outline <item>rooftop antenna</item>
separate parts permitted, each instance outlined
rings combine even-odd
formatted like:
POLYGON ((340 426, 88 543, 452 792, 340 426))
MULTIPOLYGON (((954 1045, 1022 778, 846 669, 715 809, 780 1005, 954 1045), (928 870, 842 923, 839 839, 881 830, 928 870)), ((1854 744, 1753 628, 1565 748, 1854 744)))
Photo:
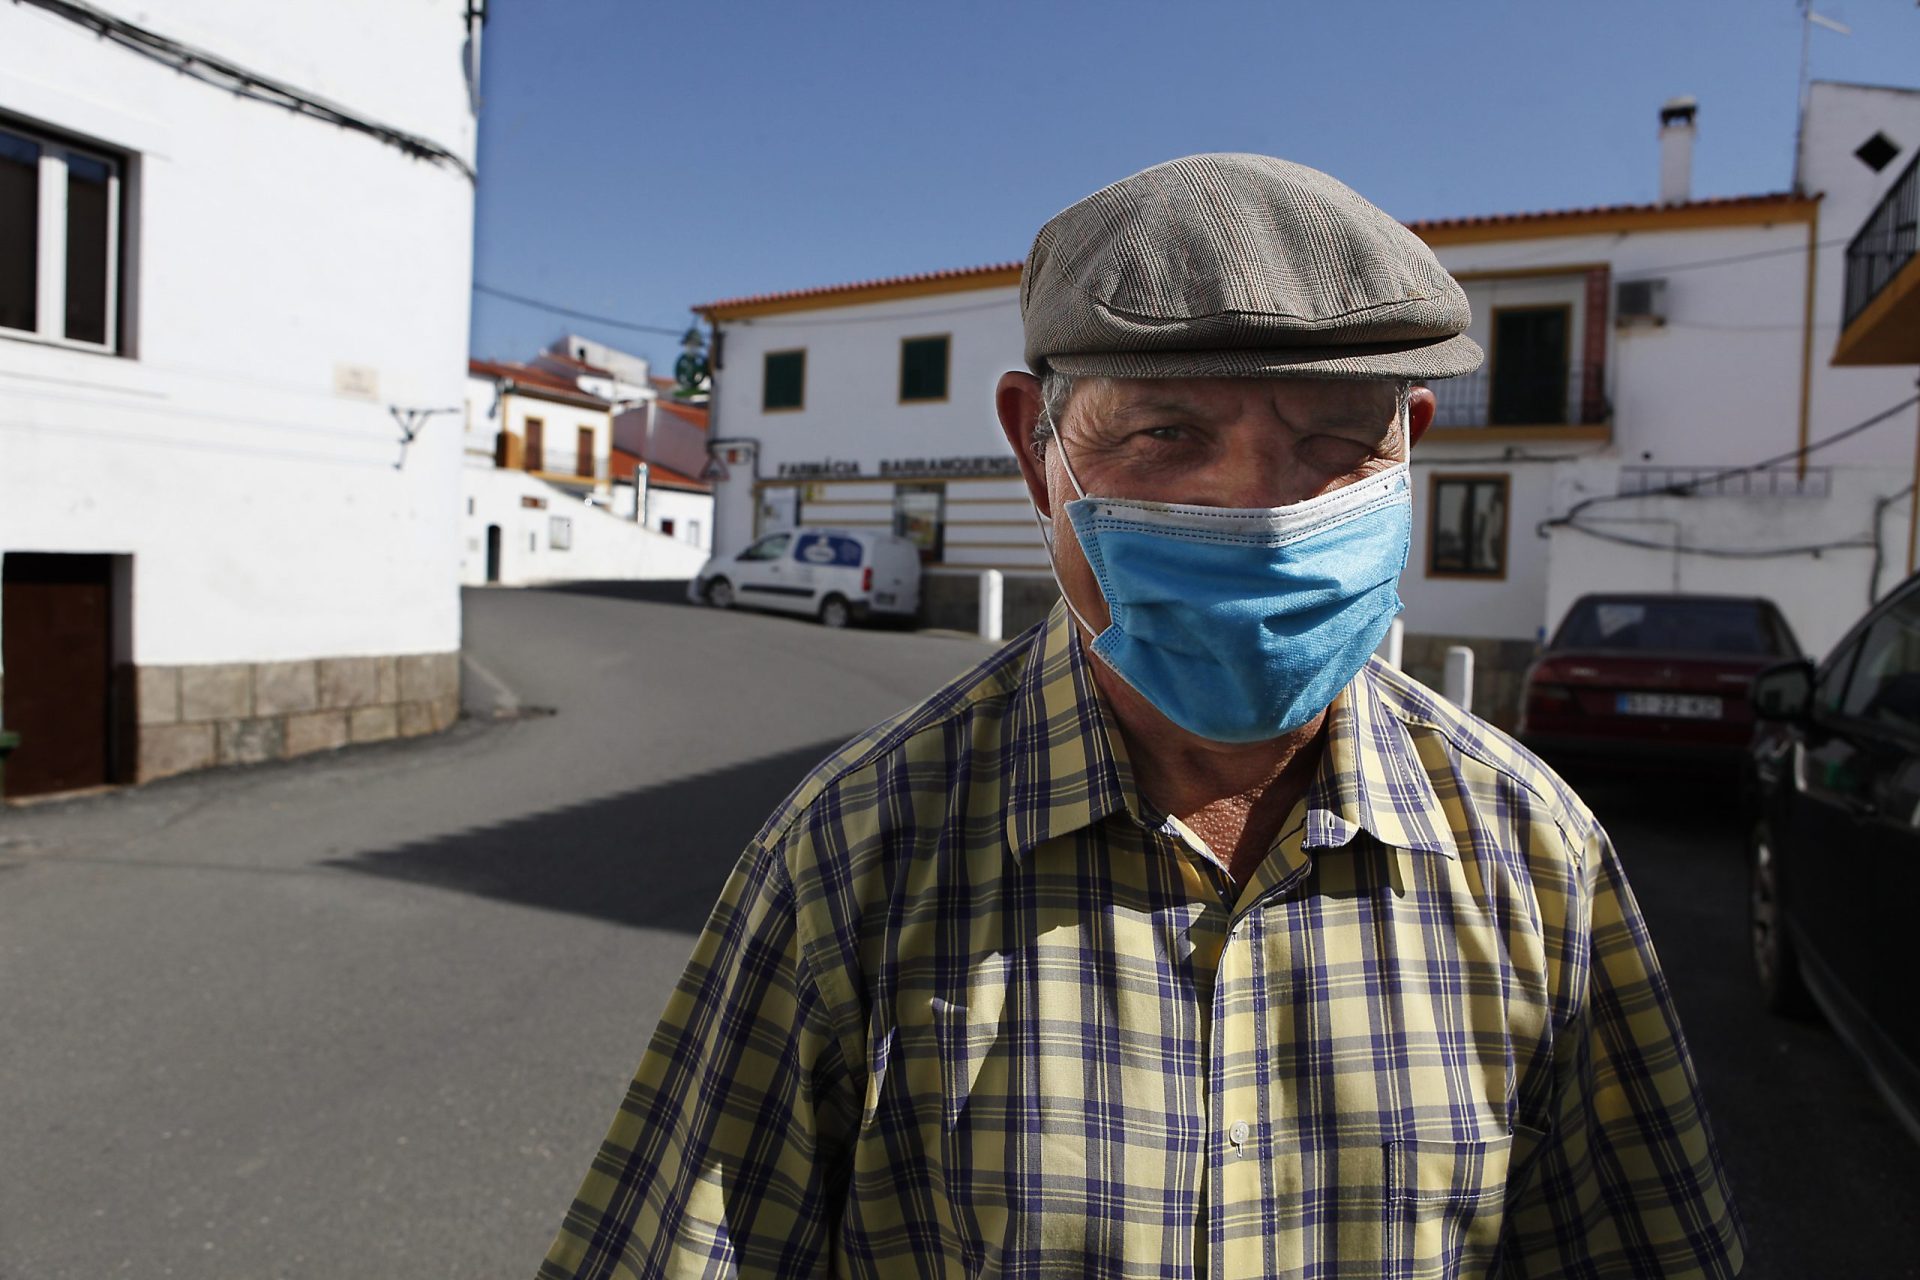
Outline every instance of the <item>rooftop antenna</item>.
POLYGON ((1848 26, 1818 13, 1811 8, 1811 0, 1798 0, 1798 7, 1801 11, 1802 29, 1798 82, 1799 90, 1793 173, 1793 189, 1796 194, 1804 194, 1802 179, 1802 145, 1810 95, 1809 59, 1811 30, 1816 25, 1844 36, 1853 34, 1848 26))

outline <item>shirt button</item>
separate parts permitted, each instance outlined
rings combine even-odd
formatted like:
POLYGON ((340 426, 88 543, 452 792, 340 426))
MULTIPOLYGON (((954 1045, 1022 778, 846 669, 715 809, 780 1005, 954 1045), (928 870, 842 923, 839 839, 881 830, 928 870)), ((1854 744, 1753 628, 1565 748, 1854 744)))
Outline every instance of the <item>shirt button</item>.
POLYGON ((1230 1141, 1238 1152, 1249 1136, 1249 1125, 1243 1120, 1233 1122, 1229 1132, 1230 1141))

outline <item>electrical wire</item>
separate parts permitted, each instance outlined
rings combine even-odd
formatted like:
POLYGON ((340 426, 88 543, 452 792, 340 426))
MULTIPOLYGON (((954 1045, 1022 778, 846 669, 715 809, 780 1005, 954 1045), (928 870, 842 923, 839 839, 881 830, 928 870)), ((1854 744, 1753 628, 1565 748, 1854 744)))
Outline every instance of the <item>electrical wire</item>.
POLYGON ((680 338, 686 333, 686 326, 671 328, 626 320, 577 310, 525 295, 511 292, 476 281, 471 285, 474 292, 560 315, 613 327, 680 338))
POLYGON ((470 182, 477 181, 473 167, 455 153, 426 138, 368 118, 274 78, 255 72, 214 54, 117 17, 80 0, 16 0, 93 31, 98 36, 202 82, 263 103, 280 106, 301 115, 368 135, 415 158, 456 170, 470 182))
POLYGON ((1681 543, 1661 543, 1614 534, 1577 521, 1583 511, 1605 504, 1663 496, 1684 497, 1705 486, 1736 476, 1750 474, 1807 456, 1869 430, 1920 402, 1917 394, 1848 427, 1793 450, 1748 465, 1721 470, 1653 490, 1632 494, 1596 495, 1574 504, 1563 516, 1542 521, 1535 527, 1538 536, 1547 538, 1549 529, 1562 528, 1601 540, 1634 547, 1725 559, 1759 559, 1821 554, 1826 550, 1873 549, 1878 553, 1877 525, 1874 538, 1837 540, 1825 543, 1765 548, 1700 547, 1681 543))

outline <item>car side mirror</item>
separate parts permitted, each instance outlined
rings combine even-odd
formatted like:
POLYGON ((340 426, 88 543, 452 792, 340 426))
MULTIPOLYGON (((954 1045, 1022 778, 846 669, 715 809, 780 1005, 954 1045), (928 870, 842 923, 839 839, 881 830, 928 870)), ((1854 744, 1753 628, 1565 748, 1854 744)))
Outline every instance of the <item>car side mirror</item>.
POLYGON ((1803 659, 1768 667, 1753 678, 1750 694, 1751 704, 1756 717, 1767 720, 1784 721, 1805 721, 1810 715, 1814 677, 1813 664, 1803 659))

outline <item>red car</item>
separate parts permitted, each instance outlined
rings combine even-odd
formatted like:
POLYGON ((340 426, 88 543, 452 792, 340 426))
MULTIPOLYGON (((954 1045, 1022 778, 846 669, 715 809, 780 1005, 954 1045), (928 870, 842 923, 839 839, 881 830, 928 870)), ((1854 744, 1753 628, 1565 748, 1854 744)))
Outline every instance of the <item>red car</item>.
POLYGON ((1573 604, 1548 647, 1527 672, 1518 734, 1524 743, 1551 759, 1575 757, 1694 762, 1710 766, 1742 763, 1754 726, 1747 695, 1754 676, 1763 669, 1803 655, 1778 607, 1764 598, 1709 595, 1609 594, 1583 596, 1573 604))

